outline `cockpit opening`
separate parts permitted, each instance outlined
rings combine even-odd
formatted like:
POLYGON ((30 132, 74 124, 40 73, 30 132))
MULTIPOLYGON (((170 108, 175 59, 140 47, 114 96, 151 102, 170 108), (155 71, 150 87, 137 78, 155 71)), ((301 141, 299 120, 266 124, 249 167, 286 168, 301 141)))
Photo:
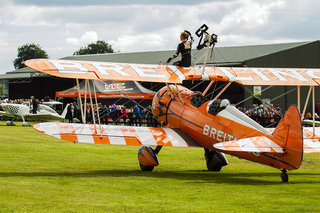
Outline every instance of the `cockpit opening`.
POLYGON ((208 101, 205 97, 198 93, 196 93, 192 96, 191 103, 194 107, 198 108, 204 104, 204 103, 208 101))
POLYGON ((227 105, 231 105, 230 104, 229 100, 225 99, 221 100, 222 99, 216 99, 218 100, 213 100, 208 103, 208 113, 213 114, 211 115, 216 115, 221 111, 226 108, 227 105))

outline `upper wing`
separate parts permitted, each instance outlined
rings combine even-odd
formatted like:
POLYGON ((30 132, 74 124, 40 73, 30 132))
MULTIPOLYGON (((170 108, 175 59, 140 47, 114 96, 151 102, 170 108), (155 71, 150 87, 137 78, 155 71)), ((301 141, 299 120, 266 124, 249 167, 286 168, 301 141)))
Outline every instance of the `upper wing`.
POLYGON ((226 81, 235 82, 246 85, 297 85, 306 86, 319 85, 320 79, 320 69, 302 69, 280 68, 272 68, 216 67, 207 67, 203 71, 203 67, 197 66, 186 68, 176 66, 156 65, 135 64, 85 61, 63 60, 39 59, 33 59, 25 62, 25 65, 35 70, 51 75, 64 78, 77 78, 82 79, 105 80, 143 81, 153 82, 176 83, 182 83, 183 80, 203 80, 226 81))
POLYGON ((41 132, 55 137, 64 140, 75 142, 105 144, 130 145, 149 145, 170 146, 187 147, 191 146, 195 147, 200 145, 196 142, 191 137, 176 130, 168 128, 141 127, 127 126, 98 125, 96 127, 92 124, 74 124, 54 122, 49 122, 47 123, 39 123, 34 125, 35 129, 41 132))
POLYGON ((283 149, 279 145, 275 143, 271 140, 264 136, 256 136, 258 137, 254 137, 237 140, 230 141, 218 143, 213 145, 214 147, 215 148, 223 152, 226 151, 246 152, 267 153, 283 153, 283 149))

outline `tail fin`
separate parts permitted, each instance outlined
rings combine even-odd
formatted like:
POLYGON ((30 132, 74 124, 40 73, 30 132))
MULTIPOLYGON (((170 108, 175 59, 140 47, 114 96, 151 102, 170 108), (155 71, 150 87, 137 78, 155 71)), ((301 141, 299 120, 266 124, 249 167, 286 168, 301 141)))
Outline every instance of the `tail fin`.
POLYGON ((301 123, 300 114, 296 106, 291 106, 289 108, 284 116, 273 133, 273 136, 278 139, 284 143, 284 153, 280 161, 283 162, 283 169, 291 170, 299 168, 301 164, 303 157, 303 135, 301 123))
POLYGON ((64 119, 66 116, 69 104, 67 104, 61 115, 64 119))

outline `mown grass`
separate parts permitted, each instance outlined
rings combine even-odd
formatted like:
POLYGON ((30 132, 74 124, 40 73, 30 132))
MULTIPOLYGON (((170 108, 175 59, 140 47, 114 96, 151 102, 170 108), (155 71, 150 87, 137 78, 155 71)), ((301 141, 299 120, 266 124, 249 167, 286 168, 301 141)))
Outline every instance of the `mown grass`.
POLYGON ((7 127, 4 122, 0 122, 0 212, 7 212, 320 212, 320 154, 305 154, 302 166, 298 170, 289 172, 289 183, 282 184, 278 170, 228 156, 229 164, 219 173, 207 172, 202 149, 196 148, 180 148, 166 147, 162 149, 159 155, 160 165, 152 172, 141 172, 138 165, 137 154, 138 147, 132 146, 115 146, 84 144, 76 144, 58 140, 40 133, 29 127, 21 127, 19 123, 14 127, 7 127))

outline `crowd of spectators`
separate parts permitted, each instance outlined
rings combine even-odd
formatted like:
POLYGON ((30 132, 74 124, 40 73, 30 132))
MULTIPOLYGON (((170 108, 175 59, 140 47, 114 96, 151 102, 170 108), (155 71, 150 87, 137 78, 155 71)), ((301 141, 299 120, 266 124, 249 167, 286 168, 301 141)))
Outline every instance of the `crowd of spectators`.
MULTIPOLYGON (((132 107, 127 107, 123 105, 117 105, 115 104, 108 106, 99 102, 98 106, 98 110, 101 123, 104 124, 127 125, 132 126, 143 126, 143 125, 155 127, 159 125, 155 119, 152 113, 151 104, 146 108, 140 107, 136 104, 132 107)), ((260 124, 265 127, 275 127, 282 118, 282 114, 280 106, 271 104, 267 106, 255 104, 251 105, 253 106, 245 107, 242 106, 236 107, 252 119, 260 124)), ((79 104, 75 103, 70 104, 67 113, 66 118, 69 122, 73 122, 73 118, 77 118, 81 123, 81 112, 79 104)), ((91 104, 87 104, 86 111, 86 121, 89 123, 93 123, 92 113, 92 109, 91 104)), ((32 103, 32 98, 28 99, 24 99, 6 100, 5 102, 9 103, 20 104, 27 102, 32 103)), ((320 112, 320 103, 318 102, 315 106, 315 119, 320 120, 319 116, 320 112)), ((93 108, 95 114, 96 122, 98 117, 96 112, 97 112, 96 106, 94 103, 93 108)), ((312 119, 312 115, 308 112, 305 117, 305 119, 312 119)), ((45 101, 42 99, 40 100, 36 99, 37 103, 41 104, 45 101)))
POLYGON ((264 105, 252 104, 254 105, 247 107, 249 108, 242 107, 238 107, 238 109, 257 122, 261 125, 265 127, 275 127, 281 119, 282 115, 281 113, 281 109, 278 105, 274 106, 273 103, 266 107, 264 105))
MULTIPOLYGON (((152 113, 151 105, 147 106, 147 108, 141 107, 136 104, 132 107, 127 107, 123 105, 117 105, 115 104, 108 106, 99 102, 98 107, 99 117, 102 124, 128 125, 133 126, 142 126, 144 125, 156 127, 158 124, 154 117, 152 113)), ((65 117, 69 122, 73 122, 75 118, 81 122, 82 122, 81 114, 80 105, 75 102, 70 102, 68 106, 67 112, 65 117)), ((87 103, 86 112, 86 119, 87 123, 93 123, 92 110, 93 109, 95 114, 96 122, 98 122, 98 120, 96 104, 93 104, 93 107, 87 103)), ((30 103, 32 109, 32 98, 28 99, 19 99, 2 101, 5 103, 20 104, 26 103, 30 103)), ((45 100, 41 99, 42 100, 35 99, 38 104, 43 104, 45 100)), ((61 114, 62 111, 57 110, 61 114)), ((1 118, 4 119, 4 117, 1 118)))
MULTIPOLYGON (((111 123, 117 125, 141 126, 143 125, 156 127, 158 124, 154 117, 152 113, 151 105, 147 106, 147 108, 140 107, 136 104, 132 107, 127 107, 123 105, 118 105, 114 104, 109 106, 99 103, 98 106, 99 117, 102 124, 109 124, 111 123)), ((70 109, 69 108, 67 114, 66 119, 73 120, 69 117, 76 118, 80 121, 82 120, 80 106, 75 103, 69 105, 70 109)), ((96 122, 98 122, 97 109, 97 105, 94 104, 92 108, 91 104, 86 104, 86 121, 89 123, 93 123, 92 111, 94 111, 95 115, 96 122)))

